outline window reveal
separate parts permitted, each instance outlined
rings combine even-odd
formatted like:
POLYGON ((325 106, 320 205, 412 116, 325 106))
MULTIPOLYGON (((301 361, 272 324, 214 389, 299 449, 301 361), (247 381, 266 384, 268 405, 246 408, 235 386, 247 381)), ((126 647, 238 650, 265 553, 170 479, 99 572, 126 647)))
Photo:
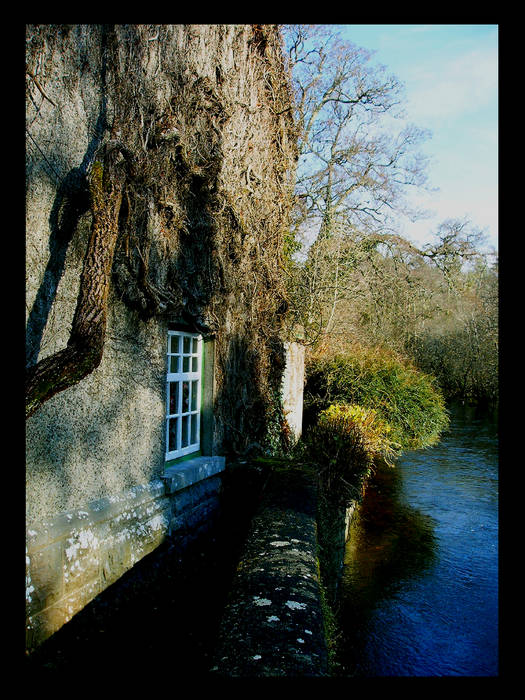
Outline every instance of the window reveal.
POLYGON ((166 459, 172 459, 198 451, 200 447, 201 378, 202 362, 202 336, 195 334, 168 330, 167 385, 166 453, 166 459))

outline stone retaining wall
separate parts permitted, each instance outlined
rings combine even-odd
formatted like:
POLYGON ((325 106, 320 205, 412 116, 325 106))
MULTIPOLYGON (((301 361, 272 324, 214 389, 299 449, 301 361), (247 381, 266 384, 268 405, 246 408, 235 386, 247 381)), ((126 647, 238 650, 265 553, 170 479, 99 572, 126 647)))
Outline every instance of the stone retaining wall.
POLYGON ((176 538, 184 546, 209 528, 217 511, 221 478, 225 459, 220 457, 199 457, 167 470, 162 478, 130 489, 116 496, 92 501, 84 508, 70 511, 41 523, 38 530, 28 529, 26 547, 26 595, 27 611, 26 632, 27 648, 32 649, 50 636, 96 596, 119 578, 137 562, 155 549, 168 537, 176 538))
POLYGON ((273 676, 284 677, 327 676, 327 653, 321 602, 316 527, 317 490, 315 481, 300 470, 276 469, 271 475, 258 511, 253 520, 240 560, 223 618, 212 673, 224 677, 256 677, 273 676))

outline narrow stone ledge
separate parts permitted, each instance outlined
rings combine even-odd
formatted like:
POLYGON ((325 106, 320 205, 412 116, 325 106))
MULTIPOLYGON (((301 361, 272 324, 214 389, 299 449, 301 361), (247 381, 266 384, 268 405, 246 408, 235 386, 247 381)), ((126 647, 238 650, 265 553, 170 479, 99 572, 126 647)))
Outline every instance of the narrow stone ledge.
POLYGON ((103 522, 115 520, 124 513, 131 511, 133 508, 144 507, 164 496, 164 483, 158 479, 147 484, 137 485, 115 496, 101 498, 90 502, 84 507, 57 514, 57 515, 38 524, 38 531, 35 525, 30 525, 27 530, 26 541, 27 550, 29 554, 50 544, 68 537, 73 532, 100 526, 103 522))
POLYGON ((219 638, 211 670, 212 674, 224 677, 318 677, 327 675, 327 653, 321 599, 317 552, 316 514, 317 492, 315 483, 308 475, 298 470, 277 470, 272 473, 259 509, 253 520, 240 560, 221 623, 219 638))
POLYGON ((165 486, 165 492, 169 495, 217 474, 225 470, 225 457, 215 456, 193 458, 167 468, 161 477, 165 486))

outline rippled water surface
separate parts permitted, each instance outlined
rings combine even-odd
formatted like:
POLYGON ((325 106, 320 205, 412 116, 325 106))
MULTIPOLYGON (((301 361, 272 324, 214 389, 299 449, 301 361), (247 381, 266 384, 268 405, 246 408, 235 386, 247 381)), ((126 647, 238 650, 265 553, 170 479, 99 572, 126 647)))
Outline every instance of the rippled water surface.
POLYGON ((340 653, 341 674, 347 676, 496 676, 498 672, 498 441, 496 419, 469 408, 453 407, 451 411, 451 426, 438 445, 430 449, 404 454, 394 469, 376 474, 369 486, 359 513, 353 522, 346 550, 341 595, 341 624, 343 631, 340 653))

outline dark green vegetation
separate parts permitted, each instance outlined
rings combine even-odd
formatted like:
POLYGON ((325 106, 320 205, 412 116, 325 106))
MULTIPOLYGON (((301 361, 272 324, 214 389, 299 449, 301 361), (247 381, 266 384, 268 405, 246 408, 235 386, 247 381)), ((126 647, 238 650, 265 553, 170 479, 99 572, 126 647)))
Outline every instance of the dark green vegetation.
POLYGON ((311 359, 307 369, 307 381, 305 391, 305 411, 308 423, 313 422, 319 415, 333 404, 344 404, 357 405, 369 411, 365 414, 354 411, 353 417, 354 423, 369 431, 374 429, 377 434, 374 445, 369 440, 369 452, 388 451, 388 442, 392 449, 416 449, 426 447, 436 442, 442 429, 447 426, 447 415, 443 398, 433 377, 418 370, 410 363, 392 352, 376 348, 371 350, 354 346, 346 352, 333 355, 322 355, 311 359), (380 434, 384 437, 383 446, 379 442, 380 434))

